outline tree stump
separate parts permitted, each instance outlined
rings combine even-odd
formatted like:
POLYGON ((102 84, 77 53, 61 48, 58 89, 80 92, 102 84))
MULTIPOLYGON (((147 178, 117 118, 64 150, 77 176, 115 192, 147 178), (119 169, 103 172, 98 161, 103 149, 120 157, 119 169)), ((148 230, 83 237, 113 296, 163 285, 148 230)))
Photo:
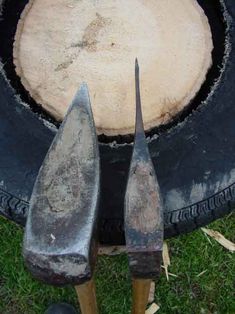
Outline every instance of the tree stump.
POLYGON ((75 93, 83 81, 87 82, 90 92, 93 113, 98 133, 108 135, 122 135, 134 133, 135 112, 134 63, 136 56, 139 61, 141 73, 141 96, 145 130, 170 122, 177 113, 187 106, 199 90, 212 63, 211 53, 213 48, 211 32, 207 18, 196 0, 131 0, 127 1, 123 0, 112 1, 108 0, 97 1, 91 0, 31 0, 25 8, 18 24, 14 46, 14 61, 17 73, 20 77, 25 88, 38 104, 58 120, 62 120, 75 93))

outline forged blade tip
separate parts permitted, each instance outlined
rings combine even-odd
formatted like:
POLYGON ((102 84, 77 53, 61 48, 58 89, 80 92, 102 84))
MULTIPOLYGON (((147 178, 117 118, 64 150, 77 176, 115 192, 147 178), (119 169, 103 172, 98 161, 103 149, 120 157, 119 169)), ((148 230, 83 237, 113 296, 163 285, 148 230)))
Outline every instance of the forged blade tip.
POLYGON ((136 56, 135 61, 135 65, 137 69, 139 66, 138 62, 138 58, 136 56))
POLYGON ((83 82, 77 92, 75 96, 75 100, 78 100, 74 102, 77 102, 75 103, 79 105, 80 102, 87 104, 90 103, 89 94, 88 85, 84 82, 83 82), (86 100, 85 102, 83 101, 86 100))
POLYGON ((141 103, 140 88, 139 69, 138 59, 136 57, 135 64, 135 80, 136 98, 136 118, 135 125, 136 123, 135 130, 135 140, 138 141, 139 134, 141 137, 145 137, 144 126, 142 112, 141 103))
POLYGON ((72 111, 72 110, 76 108, 79 109, 79 108, 82 109, 82 108, 86 110, 89 114, 89 115, 93 116, 92 113, 91 105, 90 100, 89 92, 87 83, 83 82, 78 90, 75 95, 73 100, 69 111, 68 112, 68 113, 72 111))
POLYGON ((82 82, 80 88, 79 87, 79 92, 84 92, 88 93, 88 86, 86 82, 82 82))
POLYGON ((135 78, 137 79, 139 76, 139 65, 137 57, 135 60, 135 78))

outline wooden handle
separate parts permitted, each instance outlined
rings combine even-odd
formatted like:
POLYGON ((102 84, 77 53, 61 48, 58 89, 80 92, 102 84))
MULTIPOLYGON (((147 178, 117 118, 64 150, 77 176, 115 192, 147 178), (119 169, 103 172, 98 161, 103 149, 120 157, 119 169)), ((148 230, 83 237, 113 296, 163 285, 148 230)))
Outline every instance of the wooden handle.
POLYGON ((133 279, 132 282, 132 298, 133 302, 132 307, 132 314, 144 314, 148 303, 149 294, 150 290, 151 282, 153 280, 149 279, 133 279))
POLYGON ((81 285, 75 287, 77 293, 82 314, 98 314, 98 309, 97 305, 96 296, 95 285, 93 279, 81 285))

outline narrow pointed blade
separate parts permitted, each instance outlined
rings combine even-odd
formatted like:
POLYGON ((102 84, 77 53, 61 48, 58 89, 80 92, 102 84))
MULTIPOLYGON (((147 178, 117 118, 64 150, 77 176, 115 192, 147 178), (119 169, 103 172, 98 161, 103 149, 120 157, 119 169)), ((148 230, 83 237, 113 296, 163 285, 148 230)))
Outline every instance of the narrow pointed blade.
POLYGON ((159 275, 162 255, 163 239, 163 210, 158 183, 153 165, 151 159, 145 135, 141 107, 139 79, 139 67, 136 59, 135 75, 136 73, 136 124, 135 139, 125 198, 125 231, 127 251, 129 256, 129 265, 131 273, 134 278, 145 278, 149 279, 159 275))
POLYGON ((91 108, 87 86, 83 85, 75 97, 71 106, 47 154, 40 170, 32 193, 24 240, 24 256, 28 267, 35 277, 53 284, 61 284, 72 283, 77 284, 90 278, 93 268, 95 252, 94 245, 95 230, 98 206, 100 172, 99 165, 99 155, 97 139, 91 108))

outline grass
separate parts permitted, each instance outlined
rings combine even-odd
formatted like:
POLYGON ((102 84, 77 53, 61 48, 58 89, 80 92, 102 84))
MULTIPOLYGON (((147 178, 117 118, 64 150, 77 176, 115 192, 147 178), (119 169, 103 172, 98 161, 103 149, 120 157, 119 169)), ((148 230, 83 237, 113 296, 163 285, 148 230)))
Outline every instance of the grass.
MULTIPOLYGON (((176 314, 235 314, 235 285, 234 281, 235 275, 235 255, 226 250, 213 240, 209 240, 200 229, 188 235, 184 235, 174 239, 168 240, 171 258, 171 264, 169 271, 179 277, 171 277, 168 283, 163 272, 157 286, 155 300, 160 307, 159 314, 171 313, 176 314), (203 271, 207 271, 200 276, 203 271)), ((65 301, 78 307, 76 296, 73 287, 61 288, 56 288, 44 285, 31 278, 30 274, 25 270, 21 253, 23 232, 21 228, 3 218, 0 218, 0 313, 11 314, 42 314, 51 303, 65 301)), ((100 257, 97 265, 96 280, 99 306, 101 314, 123 314, 130 313, 131 299, 127 259, 125 254, 113 257, 100 257)), ((225 218, 212 223, 209 227, 219 231, 230 240, 235 242, 235 214, 231 214, 225 218)))

